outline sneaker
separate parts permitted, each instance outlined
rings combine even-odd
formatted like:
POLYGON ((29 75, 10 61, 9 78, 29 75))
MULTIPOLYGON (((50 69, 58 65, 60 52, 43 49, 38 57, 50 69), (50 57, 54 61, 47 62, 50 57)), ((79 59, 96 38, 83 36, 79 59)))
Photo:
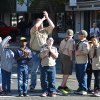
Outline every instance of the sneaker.
POLYGON ((0 95, 3 96, 7 96, 7 93, 4 93, 4 92, 0 95))
POLYGON ((96 90, 93 95, 97 97, 100 97, 100 91, 96 90))
POLYGON ((23 97, 23 94, 20 94, 16 97, 23 97))
POLYGON ((60 89, 60 92, 65 95, 68 94, 68 93, 69 92, 64 89, 60 89))
POLYGON ((24 98, 25 97, 29 97, 30 96, 26 93, 23 93, 24 98))
POLYGON ((91 94, 95 93, 94 92, 92 89, 88 89, 88 91, 87 92, 91 94))
POLYGON ((62 89, 64 87, 58 86, 58 90, 62 89))
POLYGON ((71 88, 65 87, 64 90, 68 92, 73 92, 73 90, 69 89, 71 88))
POLYGON ((83 95, 87 95, 87 91, 82 91, 78 92, 78 94, 83 95))
POLYGON ((56 93, 52 93, 51 96, 52 97, 56 97, 56 93))
POLYGON ((41 97, 46 97, 47 96, 47 92, 46 94, 45 92, 41 94, 41 97))

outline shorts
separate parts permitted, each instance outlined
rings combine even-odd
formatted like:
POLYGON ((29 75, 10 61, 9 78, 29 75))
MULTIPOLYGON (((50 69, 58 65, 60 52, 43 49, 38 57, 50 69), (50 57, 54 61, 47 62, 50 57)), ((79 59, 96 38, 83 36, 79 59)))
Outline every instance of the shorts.
POLYGON ((61 59, 62 65, 62 73, 65 75, 72 75, 73 65, 72 61, 71 61, 69 56, 67 55, 62 54, 62 61, 61 59))

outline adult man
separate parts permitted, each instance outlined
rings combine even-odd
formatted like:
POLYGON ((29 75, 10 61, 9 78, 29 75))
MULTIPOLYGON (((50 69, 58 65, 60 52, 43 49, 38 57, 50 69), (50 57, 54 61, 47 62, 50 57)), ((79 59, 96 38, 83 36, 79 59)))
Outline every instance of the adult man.
POLYGON ((76 65, 75 63, 76 73, 76 77, 78 81, 79 87, 76 92, 76 93, 84 95, 87 95, 87 80, 86 71, 88 59, 89 47, 88 41, 86 40, 87 34, 88 33, 84 30, 81 30, 78 35, 79 36, 79 40, 81 40, 77 43, 76 47, 75 54, 76 65))
POLYGON ((41 47, 45 44, 49 34, 51 33, 54 28, 55 27, 53 23, 49 17, 47 12, 45 11, 43 11, 43 18, 41 19, 39 18, 36 20, 36 24, 31 28, 30 33, 31 37, 30 42, 30 46, 33 51, 33 65, 31 69, 31 78, 30 91, 33 91, 36 85, 37 72, 40 65, 40 61, 39 52, 41 47), (46 20, 47 20, 49 24, 49 26, 44 28, 43 26, 43 22, 46 20))
POLYGON ((91 28, 90 29, 90 37, 93 36, 100 37, 100 31, 98 27, 97 28, 96 23, 93 23, 93 27, 91 28))

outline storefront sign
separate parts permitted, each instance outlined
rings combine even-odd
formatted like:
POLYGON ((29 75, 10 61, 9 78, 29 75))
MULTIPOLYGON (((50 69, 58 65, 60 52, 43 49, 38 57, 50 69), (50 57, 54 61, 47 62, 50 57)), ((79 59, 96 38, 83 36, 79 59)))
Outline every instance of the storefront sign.
POLYGON ((27 0, 26 0, 21 4, 22 3, 18 2, 18 0, 16 0, 16 11, 19 12, 27 12, 27 11, 28 6, 27 8, 28 3, 27 0))
POLYGON ((69 6, 77 6, 77 0, 69 0, 69 6))

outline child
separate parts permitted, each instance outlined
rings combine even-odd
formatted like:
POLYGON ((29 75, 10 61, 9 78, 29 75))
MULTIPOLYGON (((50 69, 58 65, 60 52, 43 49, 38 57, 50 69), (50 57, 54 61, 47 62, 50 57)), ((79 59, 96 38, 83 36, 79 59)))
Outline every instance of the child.
POLYGON ((13 63, 14 53, 12 52, 13 51, 8 48, 9 47, 9 43, 7 42, 12 38, 9 36, 5 38, 2 42, 0 46, 0 51, 1 55, 0 53, 1 57, 1 69, 2 79, 2 83, 3 95, 7 95, 11 92, 10 88, 11 82, 11 74, 13 63))
POLYGON ((73 53, 75 45, 75 41, 72 39, 74 38, 72 38, 74 33, 72 29, 68 29, 66 32, 66 34, 65 39, 62 40, 60 44, 59 51, 61 56, 62 70, 63 77, 62 81, 61 86, 57 87, 59 88, 57 89, 65 95, 69 93, 70 92, 72 92, 71 89, 68 88, 66 84, 67 84, 68 79, 71 74, 72 76, 73 65, 72 61, 73 63, 73 56, 74 58, 73 53))
POLYGON ((90 56, 92 59, 92 67, 94 74, 95 79, 94 82, 95 80, 94 85, 94 96, 100 97, 100 45, 98 40, 97 37, 93 36, 92 35, 91 40, 93 44, 93 46, 90 50, 90 56))
POLYGON ((27 92, 28 84, 28 73, 29 69, 28 66, 29 68, 28 63, 32 57, 32 55, 31 51, 27 46, 27 39, 25 37, 21 37, 20 40, 20 48, 16 51, 15 58, 17 62, 18 66, 18 91, 19 95, 17 95, 21 97, 24 96, 28 96, 27 92))
POLYGON ((52 37, 49 37, 47 40, 47 45, 44 45, 41 49, 40 53, 41 61, 41 67, 42 65, 41 70, 41 82, 42 92, 43 92, 41 96, 44 97, 45 97, 50 93, 51 96, 54 97, 56 96, 56 89, 55 85, 56 79, 55 80, 56 74, 56 67, 55 69, 56 62, 55 62, 58 57, 58 55, 57 48, 53 46, 54 41, 52 37))
MULTIPOLYGON (((92 93, 93 92, 91 88, 91 84, 92 74, 92 60, 89 56, 88 54, 88 62, 86 71, 87 75, 87 89, 88 93, 92 93)), ((93 46, 92 41, 89 41, 90 48, 93 46)))

